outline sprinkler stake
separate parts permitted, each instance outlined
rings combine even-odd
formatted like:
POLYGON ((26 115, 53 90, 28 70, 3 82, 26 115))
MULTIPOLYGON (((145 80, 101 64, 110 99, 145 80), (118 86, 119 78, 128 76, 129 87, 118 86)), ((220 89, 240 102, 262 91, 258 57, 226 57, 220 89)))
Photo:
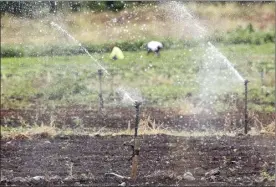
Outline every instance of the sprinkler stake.
POLYGON ((104 107, 103 104, 102 89, 102 80, 103 70, 101 69, 98 70, 99 82, 99 111, 102 111, 103 107, 104 107))
POLYGON ((248 98, 247 100, 248 90, 248 82, 250 81, 246 80, 244 81, 245 91, 245 95, 244 104, 245 102, 244 111, 244 133, 247 134, 248 132, 248 117, 247 104, 248 98))
POLYGON ((131 175, 131 179, 135 181, 137 177, 138 160, 139 150, 140 152, 138 137, 137 139, 138 133, 138 127, 140 119, 139 115, 140 111, 140 106, 142 103, 137 101, 136 100, 134 104, 136 111, 135 127, 134 140, 133 154, 132 161, 132 166, 131 175))
POLYGON ((263 96, 264 90, 264 69, 262 69, 260 74, 261 78, 261 93, 263 96))

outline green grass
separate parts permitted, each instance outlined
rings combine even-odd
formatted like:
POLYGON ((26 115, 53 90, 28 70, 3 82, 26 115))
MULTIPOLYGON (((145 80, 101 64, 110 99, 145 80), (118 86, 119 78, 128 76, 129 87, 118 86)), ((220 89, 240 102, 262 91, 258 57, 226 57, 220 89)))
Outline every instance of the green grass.
MULTIPOLYGON (((39 104, 47 105, 51 104, 60 105, 82 104, 91 105, 98 103, 98 79, 96 63, 86 55, 80 55, 76 56, 49 56, 39 57, 1 58, 1 105, 5 108, 24 108, 39 104)), ((114 103, 114 99, 112 95, 116 89, 121 86, 128 88, 137 88, 145 100, 149 105, 169 106, 181 106, 187 94, 191 93, 195 98, 200 92, 200 86, 198 80, 197 74, 202 64, 202 48, 196 47, 184 48, 186 49, 165 50, 161 51, 161 57, 159 58, 153 54, 147 55, 145 51, 131 52, 124 52, 126 59, 114 61, 109 58, 109 53, 92 54, 94 57, 107 68, 112 75, 104 77, 103 91, 106 105, 114 103)), ((250 81, 249 86, 249 100, 257 100, 261 102, 273 102, 274 72, 273 59, 274 53, 274 43, 259 45, 217 45, 222 53, 229 58, 239 72, 250 81), (266 76, 264 81, 265 87, 265 92, 270 92, 270 95, 261 94, 261 84, 259 71, 262 66, 266 67, 266 76)), ((242 84, 229 85, 232 82, 224 83, 228 86, 238 87, 239 93, 242 96, 243 88, 242 84)), ((250 105, 251 108, 258 109, 255 105, 250 105)))

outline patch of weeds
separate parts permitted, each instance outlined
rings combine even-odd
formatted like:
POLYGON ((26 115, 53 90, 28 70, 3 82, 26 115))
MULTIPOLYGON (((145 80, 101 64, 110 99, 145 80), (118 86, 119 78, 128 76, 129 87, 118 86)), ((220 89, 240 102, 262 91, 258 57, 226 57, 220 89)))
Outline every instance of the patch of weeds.
POLYGON ((261 175, 261 177, 268 180, 269 181, 275 181, 275 175, 271 175, 267 172, 266 171, 262 171, 260 175, 261 175))

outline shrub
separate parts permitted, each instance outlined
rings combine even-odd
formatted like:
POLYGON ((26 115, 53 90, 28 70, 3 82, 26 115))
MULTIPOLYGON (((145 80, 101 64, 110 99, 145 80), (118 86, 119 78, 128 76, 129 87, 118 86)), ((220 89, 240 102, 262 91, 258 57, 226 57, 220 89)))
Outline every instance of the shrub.
POLYGON ((223 39, 225 43, 239 44, 240 43, 256 44, 259 45, 265 43, 274 42, 275 34, 276 33, 271 32, 267 32, 255 31, 251 23, 245 28, 239 27, 235 30, 230 32, 229 31, 225 38, 222 39, 223 42, 223 39))

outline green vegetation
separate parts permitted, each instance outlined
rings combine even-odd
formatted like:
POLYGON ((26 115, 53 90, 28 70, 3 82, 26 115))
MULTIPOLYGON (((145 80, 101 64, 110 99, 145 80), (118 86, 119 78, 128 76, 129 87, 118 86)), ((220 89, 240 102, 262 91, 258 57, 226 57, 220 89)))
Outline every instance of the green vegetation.
POLYGON ((259 31, 255 31, 251 23, 245 28, 243 28, 239 26, 238 28, 232 31, 230 31, 226 34, 222 34, 214 35, 213 38, 214 39, 217 41, 224 43, 237 44, 245 43, 246 44, 254 44, 258 45, 266 43, 274 43, 275 41, 275 32, 272 31, 268 32, 259 31))
MULTIPOLYGON (((56 45, 43 46, 29 45, 3 45, 1 49, 1 57, 10 57, 41 56, 55 56, 60 55, 62 56, 67 55, 71 55, 86 54, 80 47, 73 45, 56 44, 56 45)), ((221 44, 254 44, 259 45, 269 43, 274 43, 274 39, 275 37, 273 32, 269 33, 265 33, 259 32, 249 33, 243 30, 237 30, 237 32, 232 32, 227 35, 221 36, 216 36, 209 38, 221 44), (244 36, 239 32, 246 33, 244 36)), ((112 46, 117 46, 124 51, 141 51, 145 50, 145 45, 147 41, 143 40, 139 40, 135 41, 119 41, 110 43, 102 44, 82 44, 90 53, 101 53, 108 52, 112 50, 112 46)), ((167 49, 181 49, 185 48, 194 47, 198 45, 198 40, 176 40, 166 39, 161 41, 167 49)))
MULTIPOLYGON (((93 105, 97 103, 98 95, 97 66, 95 62, 87 56, 83 50, 67 37, 51 27, 50 22, 54 21, 66 30, 86 47, 90 53, 112 73, 104 78, 104 97, 106 105, 114 103, 118 96, 114 92, 120 85, 139 89, 147 104, 163 106, 193 106, 201 90, 198 74, 203 62, 203 49, 198 41, 198 37, 188 25, 176 23, 170 16, 171 11, 167 10, 165 4, 153 2, 140 3, 133 2, 60 2, 56 4, 52 2, 0 2, 1 16, 1 62, 1 105, 5 108, 27 108, 36 105, 63 105, 80 104, 93 105), (160 40, 166 48, 161 51, 160 59, 153 55, 146 55, 145 44, 151 40, 160 40), (120 47, 123 51, 126 59, 115 61, 109 59, 109 54, 114 46, 120 47)), ((275 8, 273 3, 221 3, 217 2, 209 3, 196 3, 190 2, 185 4, 186 8, 192 12, 204 28, 208 31, 206 40, 211 41, 235 66, 242 76, 250 80, 249 88, 250 109, 271 111, 273 101, 274 73, 275 33, 274 28, 275 8), (261 81, 261 71, 264 75, 261 81)), ((243 87, 238 83, 233 86, 238 88, 237 94, 242 98, 243 87)), ((221 94, 219 99, 220 104, 226 98, 225 94, 221 94)), ((225 105, 218 104, 220 109, 224 111, 225 105)))
MULTIPOLYGON (((65 55, 72 55, 85 54, 85 51, 79 47, 75 45, 66 44, 60 43, 62 44, 48 45, 3 45, 1 48, 1 57, 13 57, 36 56, 45 56, 52 55, 50 56, 65 55)), ((236 30, 223 35, 214 35, 209 38, 210 40, 218 42, 221 44, 254 44, 259 45, 269 43, 274 43, 275 36, 275 32, 255 32, 251 24, 250 23, 246 29, 238 28, 236 30)), ((82 45, 91 53, 99 53, 108 52, 112 50, 113 46, 116 46, 120 48, 124 51, 141 51, 145 50, 145 44, 148 42, 145 40, 138 40, 134 41, 121 41, 111 42, 103 44, 95 44, 87 43, 82 45)), ((160 40, 164 45, 168 49, 181 49, 186 48, 193 47, 197 46, 199 41, 194 39, 184 40, 175 40, 169 38, 160 40)))
MULTIPOLYGON (((35 104, 42 103, 45 105, 53 103, 57 105, 88 104, 97 104, 98 100, 98 79, 96 63, 86 55, 79 55, 77 56, 56 56, 34 57, 12 58, 3 58, 1 68, 1 82, 2 87, 1 104, 3 108, 26 107, 30 107, 35 104)), ((202 48, 196 47, 188 47, 184 49, 162 50, 160 59, 153 54, 147 55, 145 51, 129 52, 125 52, 125 59, 114 61, 109 59, 109 53, 98 53, 93 56, 107 68, 111 75, 104 77, 104 98, 107 105, 113 103, 116 98, 115 89, 121 86, 130 87, 139 89, 147 104, 163 106, 180 106, 187 95, 192 94, 192 98, 196 98, 200 91, 197 74, 202 62, 202 48)), ((249 100, 253 103, 249 105, 253 109, 270 111, 272 107, 257 106, 254 102, 267 103, 273 103, 274 71, 273 65, 274 51, 274 44, 255 45, 221 45, 220 49, 230 60, 235 66, 240 73, 250 81, 249 88, 249 100), (265 68, 265 78, 263 81, 263 92, 261 88, 260 67, 265 68)), ((242 84, 237 83, 236 87, 241 87, 239 94, 242 94, 243 89, 242 84)))

